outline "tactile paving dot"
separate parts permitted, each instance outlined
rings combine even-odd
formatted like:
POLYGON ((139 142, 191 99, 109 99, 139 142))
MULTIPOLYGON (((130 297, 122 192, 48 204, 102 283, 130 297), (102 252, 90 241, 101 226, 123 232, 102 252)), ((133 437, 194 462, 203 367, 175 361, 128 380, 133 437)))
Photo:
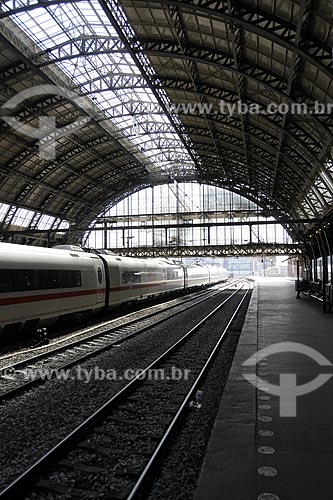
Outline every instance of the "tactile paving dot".
POLYGON ((273 431, 262 429, 264 430, 259 430, 258 433, 260 436, 265 437, 270 437, 274 435, 274 432, 273 431))
POLYGON ((271 410, 272 407, 269 405, 261 404, 263 405, 259 405, 258 408, 261 410, 271 410))
POLYGON ((262 454, 266 454, 268 455, 273 454, 275 453, 275 449, 271 447, 267 446, 261 446, 258 448, 258 452, 262 454))
POLYGON ((278 473, 277 469, 273 467, 269 466, 258 467, 258 473, 263 476, 268 477, 275 477, 278 473))
POLYGON ((263 493, 258 496, 258 500, 280 500, 280 497, 272 493, 263 493))
POLYGON ((267 423, 265 422, 271 422, 272 420, 272 418, 268 416, 259 416, 258 419, 259 421, 267 423))

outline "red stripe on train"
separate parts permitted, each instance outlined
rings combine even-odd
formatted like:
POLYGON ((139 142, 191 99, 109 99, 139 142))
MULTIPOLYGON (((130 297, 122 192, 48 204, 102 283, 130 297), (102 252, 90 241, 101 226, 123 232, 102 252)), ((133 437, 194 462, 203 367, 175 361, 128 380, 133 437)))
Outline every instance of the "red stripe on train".
POLYGON ((101 289, 99 290, 95 289, 93 290, 86 290, 78 292, 78 291, 47 294, 41 295, 35 295, 22 297, 14 297, 10 298, 0 299, 0 305, 10 305, 34 302, 53 300, 83 296, 90 295, 94 295, 98 293, 105 293, 105 289, 101 289))
MULTIPOLYGON (((180 281, 182 286, 183 286, 183 280, 167 280, 169 281, 164 281, 148 283, 140 284, 135 284, 117 287, 110 288, 110 292, 117 291, 128 290, 142 288, 147 288, 151 287, 158 286, 175 281, 180 281)), ((166 291, 168 290, 161 290, 161 292, 166 291)))

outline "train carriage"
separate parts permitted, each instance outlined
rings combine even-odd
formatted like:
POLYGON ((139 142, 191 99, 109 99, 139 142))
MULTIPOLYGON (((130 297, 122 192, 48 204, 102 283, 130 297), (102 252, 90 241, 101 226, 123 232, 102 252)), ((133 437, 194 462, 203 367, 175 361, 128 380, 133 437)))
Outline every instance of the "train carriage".
POLYGON ((0 243, 0 333, 15 333, 23 329, 28 330, 54 322, 59 318, 79 313, 89 314, 128 303, 208 285, 227 279, 227 273, 225 269, 196 265, 186 266, 167 259, 145 259, 121 257, 105 250, 85 252, 79 247, 65 245, 53 248, 34 247, 4 243, 0 243))
POLYGON ((106 265, 109 276, 109 291, 108 306, 111 307, 126 302, 130 302, 152 298, 152 297, 184 290, 184 275, 182 266, 175 264, 171 261, 160 259, 143 259, 115 256, 106 254, 100 255, 106 265))
POLYGON ((52 322, 63 316, 80 311, 98 312, 105 306, 105 274, 101 259, 93 254, 88 254, 79 249, 70 251, 61 249, 51 249, 0 243, 0 329, 7 325, 7 329, 17 331, 24 327, 32 327, 52 322))
POLYGON ((186 273, 186 287, 189 288, 197 287, 201 287, 205 286, 209 284, 209 272, 207 267, 200 264, 195 264, 193 265, 187 265, 185 273, 186 273))

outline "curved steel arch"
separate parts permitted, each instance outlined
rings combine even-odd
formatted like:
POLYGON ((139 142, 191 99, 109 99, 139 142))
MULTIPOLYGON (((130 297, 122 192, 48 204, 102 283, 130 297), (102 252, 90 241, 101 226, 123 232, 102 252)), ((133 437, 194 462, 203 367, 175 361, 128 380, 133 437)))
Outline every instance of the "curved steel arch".
MULTIPOLYGON (((270 91, 295 104, 297 103, 294 98, 290 97, 283 91, 287 89, 287 80, 280 75, 269 72, 266 68, 255 65, 251 62, 243 63, 243 70, 236 68, 233 64, 226 64, 221 62, 223 58, 219 58, 214 49, 204 49, 201 47, 192 46, 186 47, 186 52, 179 51, 177 43, 158 39, 159 40, 140 39, 139 41, 143 48, 145 54, 150 56, 188 60, 221 68, 225 70, 251 80, 256 83, 265 87, 270 91), (173 52, 166 50, 167 49, 173 49, 173 52), (211 59, 205 59, 208 55, 211 59), (274 83, 278 83, 275 88, 274 83)), ((326 127, 325 123, 318 119, 316 115, 313 114, 309 115, 322 129, 326 135, 330 135, 330 129, 326 127)), ((306 98, 310 98, 307 94, 306 98)))
MULTIPOLYGON (((279 151, 276 147, 271 144, 267 144, 267 143, 264 139, 252 134, 247 131, 246 134, 251 138, 252 138, 260 143, 261 147, 277 154, 279 151)), ((222 129, 215 129, 216 139, 222 139, 222 137, 227 137, 232 138, 241 142, 241 139, 236 136, 230 135, 222 131, 222 129)), ((190 134, 199 134, 199 130, 201 136, 205 135, 204 128, 197 127, 189 125, 187 128, 190 134)), ((299 173, 302 172, 296 162, 291 163, 287 154, 283 152, 284 153, 280 153, 287 161, 294 170, 299 173)), ((309 172, 311 172, 313 167, 313 161, 311 164, 311 161, 306 159, 306 162, 309 166, 309 172)), ((298 160, 300 163, 304 162, 304 156, 303 158, 297 153, 298 160)), ((267 131, 266 130, 266 135, 272 137, 267 131)), ((319 164, 319 160, 315 159, 316 164, 319 164)), ((212 118, 212 120, 215 124, 216 120, 212 118)), ((233 128, 237 129, 228 125, 228 127, 233 128)), ((261 130, 258 127, 257 130, 261 130)))
MULTIPOLYGON (((332 69, 326 34, 319 40, 307 30, 312 3, 304 0, 298 21, 287 20, 264 11, 265 4, 256 8, 244 1, 224 0, 191 0, 187 2, 163 0, 124 2, 125 7, 133 4, 133 9, 145 5, 145 9, 168 8, 178 39, 155 39, 148 33, 128 39, 126 20, 121 20, 118 7, 122 0, 98 0, 106 14, 114 6, 114 16, 109 16, 112 25, 118 29, 119 40, 103 40, 93 35, 85 48, 87 36, 78 37, 39 53, 26 67, 30 73, 38 70, 38 62, 48 53, 52 53, 52 63, 62 61, 69 46, 69 57, 97 54, 97 48, 110 54, 115 50, 132 54, 141 74, 126 81, 126 75, 118 75, 114 88, 126 84, 128 88, 153 89, 166 110, 167 92, 182 90, 197 95, 199 100, 209 99, 209 91, 214 88, 202 82, 201 63, 223 65, 226 71, 234 74, 233 87, 222 89, 222 97, 233 102, 236 98, 251 102, 245 86, 251 79, 259 90, 264 84, 278 101, 282 98, 289 102, 297 102, 303 97, 309 102, 314 99, 315 93, 307 95, 295 78, 302 75, 300 65, 309 63, 323 75, 332 77, 332 69), (262 64, 256 67, 245 60, 243 49, 245 41, 241 39, 243 31, 256 34, 260 37, 286 49, 292 54, 292 62, 285 61, 281 73, 262 64), (181 20, 183 13, 190 14, 199 22, 202 17, 222 21, 230 32, 231 52, 213 49, 204 43, 202 47, 188 38, 186 31, 190 29, 181 20), (145 55, 160 55, 158 51, 148 49, 157 44, 169 50, 169 54, 163 52, 163 57, 180 57, 187 62, 186 70, 188 79, 183 82, 161 77, 146 65, 145 55), (285 75, 285 68, 290 68, 289 74, 285 75)), ((186 165, 190 157, 197 169, 197 178, 202 181, 215 176, 234 184, 245 193, 260 192, 260 197, 267 206, 274 206, 282 212, 284 207, 289 213, 299 210, 305 214, 304 197, 309 190, 309 208, 316 213, 324 206, 328 206, 329 198, 322 187, 314 184, 321 174, 332 138, 332 125, 330 118, 312 117, 308 123, 284 118, 260 118, 257 122, 243 117, 239 120, 225 120, 225 132, 222 118, 205 116, 200 120, 204 128, 199 139, 200 130, 198 117, 178 113, 177 119, 169 112, 170 123, 174 134, 178 134, 179 140, 163 141, 170 158, 163 166, 180 179, 184 176, 194 176, 194 172, 181 174, 181 160, 186 165), (179 157, 172 150, 180 140, 184 147, 179 157), (260 171, 257 179, 254 175, 256 167, 260 171), (223 156, 229 156, 228 162, 223 161, 223 156), (299 182, 302 174, 304 183, 299 182), (270 175, 269 168, 275 171, 270 175)), ((86 150, 84 140, 68 141, 67 162, 86 152, 85 165, 77 172, 66 164, 66 158, 59 159, 54 168, 66 168, 66 178, 56 187, 66 189, 81 171, 83 179, 79 193, 62 206, 61 213, 68 208, 75 219, 79 217, 81 205, 84 216, 88 221, 93 199, 93 189, 101 190, 102 196, 110 194, 108 190, 113 187, 112 194, 123 192, 136 181, 142 183, 143 175, 155 182, 153 170, 145 167, 149 160, 141 157, 141 163, 129 152, 124 152, 125 164, 119 159, 119 165, 133 169, 132 174, 118 177, 103 167, 107 154, 100 158, 93 158, 93 146, 86 150), (88 155, 96 170, 101 172, 100 184, 88 175, 88 155)), ((18 170, 34 158, 37 150, 20 152, 17 147, 16 157, 6 164, 18 170)), ((28 6, 18 9, 16 13, 40 7, 48 8, 57 4, 81 2, 68 0, 48 1, 27 0, 28 6)), ((50 165, 45 164, 33 180, 35 187, 42 186, 49 187, 50 165)), ((10 83, 26 69, 19 61, 15 66, 4 68, 3 73, 10 83)), ((17 198, 23 205, 31 185, 26 178, 22 178, 27 183, 17 198)), ((31 112, 36 113, 41 109, 50 111, 54 108, 45 101, 31 112)), ((3 10, 12 2, 3 2, 0 8, 0 18, 14 14, 3 10)), ((166 123, 155 127, 155 134, 168 133, 166 123)), ((99 131, 103 129, 102 122, 109 120, 106 116, 95 123, 99 131)), ((49 190, 50 209, 57 193, 49 190)), ((321 175, 324 186, 332 192, 330 182, 321 175)), ((214 89, 212 95, 216 100, 221 89, 214 89)), ((212 37, 219 41, 218 34, 212 32, 212 37)), ((154 20, 155 25, 159 27, 160 19, 154 20)), ((165 172, 161 172, 160 179, 165 179, 165 172)), ((259 46, 257 54, 264 54, 259 46)), ((65 190, 57 196, 67 194, 65 190)), ((202 33, 197 26, 196 33, 202 33)), ((157 142, 152 140, 151 147, 157 142)))
MULTIPOLYGON (((298 145, 301 148, 306 150, 308 155, 311 156, 312 160, 311 159, 307 160, 310 165, 313 165, 313 161, 319 164, 320 163, 319 159, 315 157, 314 153, 309 148, 299 141, 295 135, 293 135, 277 123, 277 121, 268 117, 271 115, 260 115, 260 120, 265 121, 271 126, 282 132, 298 145)), ((181 86, 178 88, 174 86, 167 87, 165 84, 162 88, 182 91, 183 87, 181 86)), ((206 118, 214 124, 220 122, 217 116, 206 118)), ((267 136, 271 136, 268 132, 261 129, 258 124, 257 130, 267 136)), ((195 94, 198 93, 194 90, 190 90, 186 87, 186 92, 195 94)), ((225 118, 224 116, 219 119, 224 122, 231 118, 229 117, 225 118)), ((182 116, 191 116, 191 114, 187 112, 186 115, 180 112, 179 115, 182 116)), ((202 93, 202 95, 209 98, 211 94, 206 93, 202 93)), ((162 124, 165 128, 165 132, 170 128, 164 123, 162 124)), ((98 120, 99 122, 107 120, 107 116, 98 120)), ((37 112, 36 110, 29 115, 25 116, 28 118, 37 112)), ((252 100, 247 101, 254 104, 260 104, 252 100)), ((200 115, 192 115, 199 119, 202 118, 200 115)), ((228 123, 228 127, 237 129, 228 123)), ((144 124, 139 123, 140 127, 144 127, 144 124)), ((223 91, 222 87, 219 89, 215 87, 215 89, 223 91)), ((45 109, 52 109, 52 106, 50 106, 45 109)), ((184 80, 184 83, 191 83, 189 82, 184 80)), ((251 136, 247 130, 246 134, 251 136)), ((88 93, 80 95, 90 95, 88 93)), ((158 132, 163 132, 163 130, 158 130, 158 132)), ((124 105, 119 105, 120 108, 124 105)), ((106 91, 110 89, 103 89, 106 91)), ((235 118, 233 122, 237 121, 235 118)), ((155 122, 151 125, 154 126, 155 122)), ((100 78, 96 79, 100 81, 100 78)), ((247 125, 250 127, 250 124, 247 125)))
MULTIPOLYGON (((62 99, 55 96, 51 96, 46 99, 38 101, 32 106, 30 106, 29 111, 25 110, 17 114, 22 117, 26 119, 30 119, 35 116, 39 113, 41 109, 46 112, 56 108, 57 104, 66 104, 66 102, 62 99), (45 103, 49 102, 49 104, 45 103)), ((304 144, 299 142, 295 136, 291 134, 286 130, 284 130, 284 134, 285 134, 292 140, 299 144, 300 147, 305 148, 308 153, 316 162, 320 162, 313 154, 311 150, 304 146, 304 144)), ((283 131, 282 127, 273 119, 268 118, 271 115, 260 115, 260 120, 266 120, 272 126, 281 132, 283 131)), ((218 116, 209 116, 207 119, 213 123, 218 122, 218 116)), ((107 118, 106 117, 96 120, 99 122, 107 120, 107 118)), ((207 93, 206 93, 201 94, 206 98, 211 96, 207 93)), ((250 104, 259 104, 259 103, 249 100, 250 104)), ((177 87, 170 87, 174 90, 182 90, 182 88, 177 89, 177 87)), ((225 118, 224 115, 222 119, 224 121, 230 119, 230 117, 225 118)), ((187 111, 186 116, 192 116, 187 111)), ((190 91, 195 94, 197 93, 195 90, 190 91)), ((310 159, 308 164, 312 164, 310 159)), ((178 115, 182 116, 181 111, 178 115)), ((9 126, 8 128, 8 133, 10 133, 9 126)), ((202 118, 200 115, 196 118, 202 118)), ((233 125, 227 125, 231 128, 233 125)), ((257 129, 260 130, 259 124, 257 129)), ((249 134, 246 130, 246 134, 249 135, 249 134)), ((235 118, 234 122, 238 120, 235 118)), ((164 88, 168 88, 166 85, 164 88)), ((223 91, 223 88, 220 89, 223 91)), ((190 92, 188 89, 187 92, 190 92)))
MULTIPOLYGON (((289 40, 296 38, 297 27, 284 19, 278 17, 244 3, 238 3, 237 15, 233 14, 229 12, 229 5, 227 0, 219 0, 213 2, 210 0, 200 0, 200 4, 195 0, 188 0, 186 3, 181 0, 151 0, 143 2, 146 7, 150 4, 171 6, 172 5, 184 12, 205 14, 212 18, 223 21, 230 25, 234 25, 242 27, 249 31, 269 40, 295 53, 324 73, 331 78, 332 72, 331 48, 318 40, 311 37, 307 46, 310 49, 316 54, 321 50, 323 54, 321 58, 312 56, 311 53, 296 45, 289 40), (327 60, 328 64, 322 64, 320 60, 327 60), (276 35, 276 32, 282 32, 282 36, 276 35)), ((69 3, 79 3, 85 0, 46 0, 29 0, 25 6, 10 8, 4 11, 4 5, 0 10, 0 19, 38 8, 42 8, 69 3)), ((136 3, 140 4, 140 0, 136 3)))
MULTIPOLYGON (((264 114, 260 114, 260 120, 258 123, 258 130, 261 130, 259 124, 262 121, 266 122, 272 127, 276 128, 280 133, 282 130, 282 126, 274 119, 274 115, 264 114)), ((284 130, 284 132, 289 138, 297 143, 300 147, 305 148, 309 155, 311 155, 314 160, 315 158, 314 153, 306 146, 302 143, 293 135, 288 132, 288 130, 284 130)), ((180 85, 179 87, 171 85, 170 86, 163 84, 163 88, 177 92, 178 91, 180 92, 184 90, 190 94, 194 94, 197 92, 194 90, 185 89, 180 85)), ((211 87, 207 86, 207 92, 203 92, 204 97, 216 97, 213 92, 212 94, 209 89, 215 89, 222 92, 227 92, 227 90, 222 87, 211 87)), ((219 120, 218 115, 214 115, 209 117, 210 120, 218 122, 219 120)), ((247 101, 251 104, 258 104, 262 105, 253 99, 247 98, 247 101)), ((220 121, 224 121, 230 117, 225 118, 225 116, 221 114, 220 121)), ((205 86, 199 83, 199 88, 203 87, 205 86)), ((183 80, 184 83, 190 83, 189 81, 183 80)), ((191 113, 186 113, 187 116, 191 116, 191 113)), ((177 79, 175 79, 175 83, 177 83, 177 79)), ((225 102, 229 102, 225 98, 225 102)), ((230 104, 234 103, 230 100, 230 104)), ((180 113, 181 117, 182 115, 181 111, 180 113)), ((200 119, 200 116, 196 117, 200 119)), ((281 116, 281 120, 284 118, 281 116)), ((237 97, 235 93, 235 97, 237 97)), ((269 134, 268 132, 265 133, 269 134)))
MULTIPOLYGON (((151 185, 146 185, 136 186, 129 192, 125 193, 121 195, 106 207, 101 213, 99 217, 103 217, 104 213, 121 201, 134 194, 135 193, 147 188, 159 185, 163 185, 174 182, 171 178, 169 182, 161 183, 155 183, 151 185)), ((232 184, 227 180, 217 182, 212 180, 208 180, 202 184, 216 186, 231 191, 244 196, 243 189, 236 185, 232 184)), ((245 197, 259 206, 265 210, 267 203, 263 203, 256 195, 257 194, 252 195, 247 193, 245 197)), ((288 225, 283 224, 288 233, 292 235, 295 239, 298 235, 299 231, 297 225, 295 224, 291 227, 285 227, 288 225)), ((85 242, 89 236, 90 232, 93 231, 94 227, 91 227, 91 229, 85 233, 81 233, 80 237, 84 236, 85 242)), ((183 180, 180 182, 193 182, 190 178, 189 181, 183 180)), ((281 210, 278 210, 279 215, 281 215, 281 210)), ((279 221, 277 218, 276 222, 278 225, 279 221)), ((275 204, 274 200, 270 201, 275 204)), ((92 223, 90 221, 89 225, 92 223)))
POLYGON ((181 0, 148 0, 145 4, 159 4, 168 6, 173 5, 179 8, 180 12, 201 13, 214 19, 223 21, 229 25, 235 25, 244 28, 248 31, 274 42, 295 53, 324 73, 331 78, 332 74, 332 69, 331 48, 318 40, 311 37, 309 41, 308 47, 315 52, 323 51, 322 59, 327 61, 327 64, 321 64, 319 57, 314 57, 308 52, 289 41, 296 38, 297 26, 292 24, 286 20, 273 15, 245 3, 237 2, 237 15, 229 12, 229 4, 228 0, 218 0, 213 2, 210 0, 200 0, 200 4, 195 0, 188 0, 186 3, 181 0), (276 31, 283 34, 280 36, 276 35, 276 31))
MULTIPOLYGON (((226 147, 226 151, 230 154, 230 151, 236 151, 244 157, 244 152, 243 148, 232 144, 226 141, 221 140, 220 138, 216 138, 218 144, 221 144, 226 147)), ((258 164, 264 165, 268 168, 272 167, 272 163, 269 163, 269 158, 265 159, 266 158, 261 158, 258 154, 250 150, 247 152, 254 158, 256 158, 258 164)), ((284 158, 287 165, 293 170, 298 173, 300 179, 302 179, 302 171, 293 163, 288 161, 288 157, 284 158)), ((299 187, 296 180, 290 178, 290 182, 295 186, 299 187)), ((209 143, 203 143, 198 140, 195 144, 207 145, 209 150, 209 143)), ((289 178, 282 170, 280 173, 283 177, 289 178)), ((257 147, 264 153, 265 148, 257 147)), ((200 147, 198 150, 200 151, 200 147)), ((213 153, 213 147, 212 150, 213 153)))

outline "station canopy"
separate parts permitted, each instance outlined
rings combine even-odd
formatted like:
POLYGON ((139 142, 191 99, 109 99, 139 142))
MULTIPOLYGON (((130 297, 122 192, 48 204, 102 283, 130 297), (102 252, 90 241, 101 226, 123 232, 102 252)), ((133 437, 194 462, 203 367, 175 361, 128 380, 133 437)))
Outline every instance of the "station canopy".
MULTIPOLYGON (((50 0, 2 0, 0 8, 0 230, 22 227, 33 228, 89 227, 106 208, 135 192, 152 185, 189 181, 216 185, 240 194, 263 207, 268 215, 280 219, 311 219, 330 215, 333 205, 332 123, 332 8, 330 0, 242 0, 135 1, 123 0, 62 1, 50 0)), ((306 227, 299 223, 294 230, 299 233, 306 227)), ((75 238, 80 238, 80 231, 74 232, 75 238)))

